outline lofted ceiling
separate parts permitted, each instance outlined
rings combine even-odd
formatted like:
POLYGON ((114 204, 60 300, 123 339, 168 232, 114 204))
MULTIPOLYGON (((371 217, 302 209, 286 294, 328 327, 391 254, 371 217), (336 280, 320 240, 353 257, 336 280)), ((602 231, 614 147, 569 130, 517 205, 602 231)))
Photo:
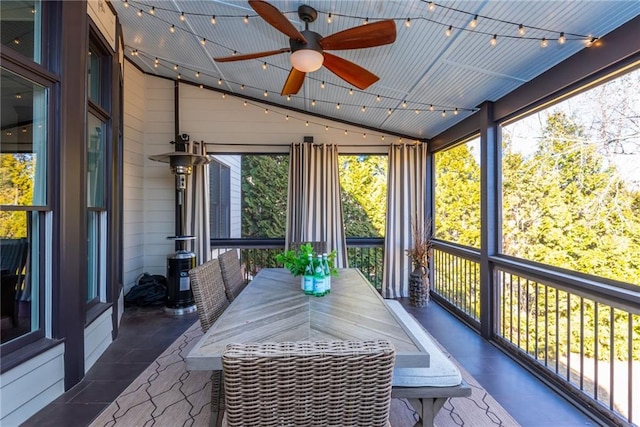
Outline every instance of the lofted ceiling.
POLYGON ((111 0, 122 25, 127 56, 146 73, 195 83, 258 100, 265 100, 282 106, 418 139, 431 138, 472 114, 482 102, 496 100, 582 49, 607 48, 591 41, 605 35, 640 14, 640 1, 556 1, 536 0, 524 1, 486 0, 481 1, 361 0, 270 0, 300 31, 305 25, 296 12, 301 4, 308 4, 318 11, 318 20, 309 24, 309 29, 324 36, 369 22, 392 18, 398 36, 393 44, 365 49, 334 51, 332 53, 357 64, 377 75, 380 80, 364 90, 358 90, 325 68, 308 74, 300 91, 289 99, 280 93, 290 71, 289 53, 242 61, 219 63, 212 58, 289 48, 289 37, 265 22, 245 1, 185 0, 111 0), (477 14, 477 25, 472 29, 469 24, 477 14), (521 23, 524 28, 524 36, 517 33, 521 23), (558 43, 562 32, 567 40, 563 43, 558 43), (451 26, 451 36, 445 35, 451 26), (548 46, 541 47, 544 38, 548 46))

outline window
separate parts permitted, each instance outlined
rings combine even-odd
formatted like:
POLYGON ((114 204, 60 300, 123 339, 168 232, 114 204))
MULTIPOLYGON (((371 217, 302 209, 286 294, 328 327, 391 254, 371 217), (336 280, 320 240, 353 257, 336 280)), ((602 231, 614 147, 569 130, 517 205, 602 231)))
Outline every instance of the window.
POLYGON ((92 32, 90 39, 90 47, 87 60, 88 74, 88 106, 86 140, 86 189, 87 211, 87 286, 86 302, 93 304, 106 301, 107 239, 107 223, 108 219, 107 198, 107 182, 108 148, 107 144, 110 129, 111 87, 110 75, 111 59, 107 49, 102 48, 96 37, 92 32))
POLYGON ((640 149, 640 90, 640 70, 635 70, 513 123, 503 127, 502 187, 502 253, 580 272, 640 285, 640 149))
POLYGON ((210 172, 210 234, 211 238, 231 238, 230 229, 231 190, 230 183, 230 168, 215 160, 209 164, 210 172))
POLYGON ((51 234, 50 211, 47 198, 49 185, 47 177, 48 160, 47 121, 49 91, 47 87, 28 80, 3 68, 1 72, 2 96, 2 133, 0 137, 0 235, 1 269, 1 343, 14 342, 21 336, 28 340, 43 336, 43 311, 44 275, 40 268, 45 245, 45 236, 51 234))
POLYGON ((466 246, 480 248, 480 138, 469 141, 448 149, 435 153, 435 170, 434 199, 435 207, 434 230, 436 238, 466 246))
POLYGON ((42 25, 41 21, 43 13, 40 1, 17 1, 4 1, 0 2, 0 14, 1 18, 0 31, 2 42, 2 46, 9 48, 21 54, 37 63, 42 63, 42 25))

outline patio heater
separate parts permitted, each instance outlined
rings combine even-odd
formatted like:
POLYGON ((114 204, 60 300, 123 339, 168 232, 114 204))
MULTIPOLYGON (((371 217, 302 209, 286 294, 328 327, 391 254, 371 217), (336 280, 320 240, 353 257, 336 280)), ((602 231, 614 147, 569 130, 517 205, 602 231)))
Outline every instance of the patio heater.
POLYGON ((195 236, 185 235, 185 219, 186 215, 185 196, 187 188, 187 176, 191 174, 194 166, 204 165, 210 162, 209 157, 199 154, 194 154, 188 134, 179 134, 175 141, 170 142, 176 147, 174 152, 150 156, 149 159, 169 164, 172 172, 175 176, 175 235, 166 237, 175 241, 175 252, 168 254, 167 259, 167 298, 165 306, 165 311, 174 315, 181 315, 195 311, 196 307, 190 285, 189 270, 196 267, 196 254, 186 248, 187 242, 195 240, 195 236))

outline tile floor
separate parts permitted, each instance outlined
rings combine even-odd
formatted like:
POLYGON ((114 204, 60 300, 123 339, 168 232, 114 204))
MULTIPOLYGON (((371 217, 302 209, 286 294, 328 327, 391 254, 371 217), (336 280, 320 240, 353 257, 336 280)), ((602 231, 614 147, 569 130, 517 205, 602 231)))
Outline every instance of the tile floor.
MULTIPOLYGON (((126 310, 123 316, 119 336, 90 370, 83 381, 29 419, 23 426, 60 426, 77 427, 86 426, 160 354, 185 330, 198 319, 195 313, 175 317, 165 314, 161 309, 145 309, 135 308, 126 310)), ((430 303, 426 309, 407 307, 427 328, 431 333, 495 398, 523 427, 561 426, 566 427, 595 425, 597 424, 505 355, 435 303, 430 303)))

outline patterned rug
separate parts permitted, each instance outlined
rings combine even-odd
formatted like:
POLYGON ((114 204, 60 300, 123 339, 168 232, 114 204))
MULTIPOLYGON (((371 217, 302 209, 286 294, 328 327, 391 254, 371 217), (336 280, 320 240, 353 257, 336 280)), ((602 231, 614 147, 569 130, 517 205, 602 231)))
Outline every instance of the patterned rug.
MULTIPOLYGON (((110 405, 93 422, 90 427, 106 427, 117 426, 121 427, 142 426, 166 427, 187 426, 208 426, 210 416, 210 372, 202 371, 187 371, 184 358, 203 334, 197 321, 161 355, 110 405)), ((449 399, 436 417, 435 425, 439 427, 466 426, 518 426, 517 422, 482 388, 478 382, 447 353, 448 357, 458 366, 464 380, 473 388, 471 397, 449 399)), ((393 399, 391 409, 390 422, 393 427, 411 427, 417 422, 418 416, 406 400, 393 399)))

